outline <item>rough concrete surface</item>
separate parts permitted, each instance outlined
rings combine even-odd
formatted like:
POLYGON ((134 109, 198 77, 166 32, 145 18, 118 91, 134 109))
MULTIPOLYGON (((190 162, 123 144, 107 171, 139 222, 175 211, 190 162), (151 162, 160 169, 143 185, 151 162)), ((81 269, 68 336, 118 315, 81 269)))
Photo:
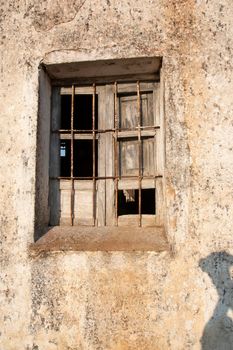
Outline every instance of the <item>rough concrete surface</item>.
POLYGON ((132 350, 233 349, 232 283, 233 249, 232 229, 233 163, 232 149, 233 119, 233 60, 232 0, 95 0, 57 1, 14 0, 1 3, 1 111, 0 146, 1 224, 0 259, 1 263, 0 302, 0 350, 132 350), (58 251, 36 256, 31 256, 29 246, 33 243, 35 212, 38 204, 35 200, 36 150, 38 105, 38 67, 41 62, 62 62, 145 56, 162 56, 165 87, 166 158, 166 230, 173 252, 92 252, 58 251))

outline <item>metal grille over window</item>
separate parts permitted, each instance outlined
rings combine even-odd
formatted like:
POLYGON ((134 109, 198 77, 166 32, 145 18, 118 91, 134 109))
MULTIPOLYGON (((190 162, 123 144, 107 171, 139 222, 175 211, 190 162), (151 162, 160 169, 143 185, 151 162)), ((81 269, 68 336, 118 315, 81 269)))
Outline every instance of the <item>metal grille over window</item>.
POLYGON ((50 194, 50 220, 52 225, 123 226, 154 226, 160 224, 162 205, 162 164, 163 142, 161 128, 161 96, 159 83, 138 81, 127 83, 116 82, 106 84, 76 85, 69 87, 55 87, 53 94, 52 129, 50 160, 50 183, 52 184, 50 194))

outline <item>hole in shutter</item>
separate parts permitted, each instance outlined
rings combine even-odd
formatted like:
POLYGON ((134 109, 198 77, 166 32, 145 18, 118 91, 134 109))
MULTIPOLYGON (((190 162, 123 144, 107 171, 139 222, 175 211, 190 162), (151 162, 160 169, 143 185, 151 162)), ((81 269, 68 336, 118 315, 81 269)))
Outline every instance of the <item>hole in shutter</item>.
MULTIPOLYGON (((129 190, 119 190, 118 193, 118 216, 123 215, 137 214, 139 213, 138 208, 138 189, 131 189, 129 190)), ((155 189, 142 189, 141 192, 142 204, 141 208, 142 214, 148 214, 155 215, 155 189)))

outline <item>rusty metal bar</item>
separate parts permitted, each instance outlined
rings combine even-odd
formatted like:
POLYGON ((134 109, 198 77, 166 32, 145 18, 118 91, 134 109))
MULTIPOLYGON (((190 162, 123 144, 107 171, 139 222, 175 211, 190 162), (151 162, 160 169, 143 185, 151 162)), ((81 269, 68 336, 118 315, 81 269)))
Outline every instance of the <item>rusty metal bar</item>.
POLYGON ((74 101, 75 91, 75 87, 76 86, 72 85, 72 89, 71 108, 71 172, 71 195, 71 224, 73 227, 74 223, 74 130, 74 101))
POLYGON ((93 84, 93 88, 92 105, 92 125, 93 143, 93 150, 92 148, 93 153, 92 158, 93 156, 93 211, 94 227, 96 223, 96 203, 95 205, 96 199, 96 169, 95 165, 96 159, 96 140, 95 121, 95 106, 96 90, 96 86, 97 85, 93 84))
MULTIPOLYGON (((92 130, 92 129, 83 130, 73 129, 73 133, 76 134, 81 133, 92 134, 93 131, 95 131, 95 133, 102 133, 111 132, 115 132, 115 128, 111 129, 96 129, 92 130)), ((141 126, 139 127, 142 131, 145 130, 149 130, 160 129, 160 126, 141 126)), ((125 131, 138 131, 138 127, 138 126, 134 128, 118 128, 118 132, 125 131)), ((53 133, 69 133, 72 131, 69 129, 58 129, 60 130, 55 130, 51 132, 53 133)))
POLYGON ((119 180, 118 173, 118 161, 119 163, 118 156, 118 141, 117 143, 118 132, 119 122, 118 117, 117 98, 117 91, 118 89, 117 82, 115 82, 114 87, 114 177, 115 175, 114 184, 114 195, 115 207, 114 205, 115 213, 115 226, 118 226, 118 178, 119 180))
MULTIPOLYGON (((138 176, 136 175, 126 175, 124 176, 112 176, 100 177, 96 176, 94 177, 97 181, 98 180, 115 179, 116 177, 119 181, 119 179, 138 179, 138 176)), ((151 180, 164 177, 161 175, 157 175, 153 176, 143 176, 143 181, 144 179, 148 180, 151 180)), ((71 177, 50 177, 51 180, 71 180, 71 177)), ((74 180, 93 180, 93 177, 77 177, 73 177, 74 180)))
POLYGON ((138 188, 139 186, 138 193, 138 201, 139 221, 139 227, 141 227, 142 223, 141 203, 141 187, 142 175, 142 150, 141 131, 141 127, 140 129, 141 123, 141 108, 140 89, 140 83, 141 82, 137 81, 137 99, 138 119, 138 188))

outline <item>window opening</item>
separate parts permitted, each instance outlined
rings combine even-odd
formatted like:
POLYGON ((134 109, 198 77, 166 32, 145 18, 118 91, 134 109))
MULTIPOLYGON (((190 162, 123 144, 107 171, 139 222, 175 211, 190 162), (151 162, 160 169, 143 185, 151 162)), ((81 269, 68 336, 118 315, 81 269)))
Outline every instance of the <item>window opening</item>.
MULTIPOLYGON (((138 201, 139 197, 139 193, 138 189, 131 189, 127 190, 122 190, 118 191, 118 216, 123 215, 139 214, 138 201)), ((156 214, 155 209, 155 202, 156 204, 155 197, 155 189, 142 189, 141 192, 141 211, 142 215, 147 214, 154 215, 156 214)))
MULTIPOLYGON (((81 95, 75 95, 75 99, 74 106, 75 106, 74 113, 75 117, 77 114, 79 117, 74 119, 74 129, 81 130, 92 130, 92 112, 93 96, 89 94, 83 95, 79 94, 81 95)), ((97 128, 98 124, 98 98, 99 97, 95 96, 95 128, 97 128)))
MULTIPOLYGON (((52 131, 58 134, 60 141, 59 157, 60 163, 60 175, 54 179, 70 181, 70 186, 67 195, 70 199, 70 224, 73 226, 78 214, 75 210, 75 202, 79 202, 79 194, 74 186, 82 186, 74 183, 76 180, 83 181, 88 180, 92 181, 92 206, 93 224, 96 224, 97 208, 99 211, 101 205, 97 199, 97 192, 101 187, 101 181, 113 180, 114 209, 115 225, 118 226, 119 216, 130 215, 137 215, 138 226, 142 226, 142 215, 146 214, 156 216, 157 209, 156 204, 156 179, 162 177, 156 170, 156 152, 155 141, 156 131, 161 127, 154 121, 154 98, 153 91, 141 91, 141 81, 136 81, 134 85, 134 92, 120 92, 118 82, 113 83, 113 115, 105 115, 109 120, 113 117, 113 122, 110 127, 102 126, 99 120, 99 102, 95 84, 92 85, 92 94, 75 94, 76 85, 72 85, 71 94, 61 95, 61 106, 60 129, 52 131), (111 133, 113 140, 113 173, 110 175, 103 171, 99 171, 99 138, 106 133, 111 133), (147 180, 154 180, 153 184, 155 188, 148 188, 147 180)), ((101 191, 105 191, 107 185, 105 184, 101 191)), ((108 200, 106 196, 106 206, 108 206, 108 200)), ((86 189, 90 183, 86 182, 86 189)), ((103 161, 108 163, 108 158, 103 161)), ((106 147, 112 147, 108 143, 106 147)))
MULTIPOLYGON (((90 94, 80 94, 74 96, 74 130, 81 130, 88 131, 88 130, 92 131, 92 102, 93 96, 90 94)), ((72 95, 66 95, 61 95, 61 128, 59 129, 66 130, 71 130, 71 101, 72 95)), ((95 96, 95 129, 98 125, 98 98, 99 97, 95 96)))
MULTIPOLYGON (((93 174, 93 141, 91 140, 75 140, 74 143, 74 177, 91 178, 92 180, 93 174)), ((97 141, 95 141, 96 145, 95 147, 96 151, 95 160, 95 172, 94 176, 97 176, 98 160, 98 148, 97 141)))
POLYGON ((71 95, 61 95, 61 122, 60 129, 69 130, 71 129, 71 95))
POLYGON ((70 140, 61 140, 60 143, 60 176, 63 177, 70 177, 70 171, 71 165, 70 167, 71 153, 71 144, 70 140))

